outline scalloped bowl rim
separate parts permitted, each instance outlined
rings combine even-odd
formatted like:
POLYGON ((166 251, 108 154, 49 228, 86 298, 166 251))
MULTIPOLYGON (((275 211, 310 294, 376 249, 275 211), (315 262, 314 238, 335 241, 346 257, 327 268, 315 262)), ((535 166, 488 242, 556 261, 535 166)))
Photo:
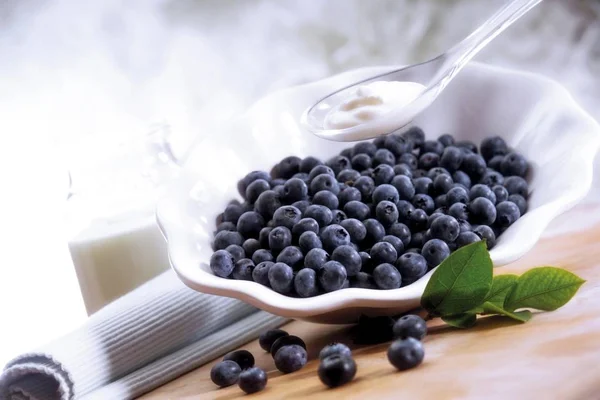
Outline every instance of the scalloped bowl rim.
MULTIPOLYGON (((434 270, 416 282, 408 286, 391 290, 379 290, 352 288, 336 291, 309 298, 300 298, 285 296, 255 282, 224 279, 202 270, 197 265, 191 266, 179 261, 178 252, 178 245, 173 239, 169 224, 161 218, 160 200, 155 214, 160 229, 168 243, 168 256, 173 269, 181 280, 192 289, 210 294, 232 297, 245 301, 257 307, 281 316, 302 318, 332 312, 338 309, 353 307, 376 308, 393 308, 403 302, 407 304, 407 309, 417 307, 425 287, 434 270)), ((581 173, 575 190, 548 203, 543 204, 526 214, 537 212, 536 227, 529 241, 518 249, 500 252, 493 248, 490 253, 495 266, 505 265, 519 258, 532 248, 552 219, 571 208, 586 195, 592 185, 593 160, 600 143, 597 138, 588 148, 587 156, 583 160, 585 168, 581 173)), ((544 82, 551 90, 561 95, 562 106, 569 108, 571 113, 581 120, 585 121, 596 132, 596 136, 600 139, 600 125, 582 109, 562 85, 548 78, 536 74, 472 62, 469 68, 482 68, 497 73, 523 76, 544 82)), ((258 106, 275 98, 301 90, 316 88, 327 84, 333 80, 367 71, 373 75, 398 66, 358 68, 314 82, 285 89, 271 94, 259 100, 236 120, 248 117, 258 106)), ((173 184, 190 186, 197 177, 184 172, 173 184)), ((529 225, 522 225, 520 229, 528 229, 529 225)), ((517 227, 513 225, 505 234, 517 227)))

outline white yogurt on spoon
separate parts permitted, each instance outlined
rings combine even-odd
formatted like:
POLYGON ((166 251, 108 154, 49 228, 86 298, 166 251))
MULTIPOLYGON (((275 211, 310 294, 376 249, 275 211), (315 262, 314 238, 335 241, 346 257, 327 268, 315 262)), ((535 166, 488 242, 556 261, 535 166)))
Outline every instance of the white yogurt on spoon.
POLYGON ((338 105, 332 108, 327 114, 324 121, 324 125, 325 129, 342 129, 351 128, 361 124, 379 119, 393 111, 399 111, 410 104, 423 93, 426 88, 424 85, 414 82, 386 81, 377 81, 366 85, 359 86, 355 92, 338 105))

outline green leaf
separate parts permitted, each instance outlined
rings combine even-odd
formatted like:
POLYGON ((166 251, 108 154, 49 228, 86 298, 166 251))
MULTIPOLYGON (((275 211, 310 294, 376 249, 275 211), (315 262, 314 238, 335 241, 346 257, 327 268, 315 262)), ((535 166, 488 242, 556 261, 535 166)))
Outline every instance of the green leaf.
POLYGON ((567 303, 575 294, 579 288, 585 281, 576 275, 560 268, 552 267, 540 267, 529 270, 519 277, 516 284, 512 288, 507 295, 504 302, 504 309, 510 311, 522 308, 531 308, 546 311, 552 311, 557 309, 567 303))
POLYGON ((505 310, 501 307, 499 307, 495 304, 490 302, 485 302, 483 305, 483 309, 485 314, 496 314, 506 316, 520 322, 526 322, 530 320, 532 316, 531 311, 527 310, 516 312, 510 312, 505 310))
POLYGON ((493 276, 492 271, 493 266, 486 245, 482 240, 461 248, 453 253, 441 263, 432 275, 421 299, 421 306, 434 316, 447 316, 461 314, 482 304, 489 292, 492 285, 493 276))
POLYGON ((518 277, 517 275, 505 274, 507 275, 502 275, 494 276, 493 279, 492 286, 485 300, 487 302, 492 303, 501 308, 503 307, 504 301, 505 298, 512 286, 516 284, 518 277))
POLYGON ((473 326, 476 322, 476 315, 471 313, 465 313, 461 314, 442 317, 442 320, 451 326, 456 328, 465 329, 473 326))

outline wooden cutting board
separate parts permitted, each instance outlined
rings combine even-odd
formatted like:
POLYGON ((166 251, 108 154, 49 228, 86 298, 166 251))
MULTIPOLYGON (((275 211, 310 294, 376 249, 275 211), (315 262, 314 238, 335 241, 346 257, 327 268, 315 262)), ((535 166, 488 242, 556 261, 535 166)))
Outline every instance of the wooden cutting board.
MULTIPOLYGON (((257 399, 389 399, 498 399, 559 400, 600 399, 600 224, 583 230, 543 240, 524 258, 508 266, 495 270, 495 274, 506 273, 520 273, 534 266, 549 265, 560 266, 576 273, 587 281, 569 304, 555 312, 535 314, 530 323, 520 324, 497 317, 480 320, 475 328, 459 331, 446 326, 440 321, 429 321, 429 334, 424 340, 426 356, 423 365, 410 371, 396 372, 386 359, 387 344, 367 346, 352 346, 358 368, 355 380, 348 385, 335 389, 328 389, 319 381, 316 371, 318 364, 316 358, 320 349, 329 342, 340 341, 351 345, 348 326, 333 326, 294 321, 283 327, 289 332, 303 338, 307 344, 310 361, 303 369, 293 374, 285 375, 277 371, 270 355, 261 350, 256 341, 243 346, 255 355, 257 364, 268 372, 268 385, 264 391, 250 396, 257 399)), ((142 399, 233 399, 245 394, 236 386, 219 389, 210 381, 209 373, 214 361, 185 375, 145 395, 142 399)))

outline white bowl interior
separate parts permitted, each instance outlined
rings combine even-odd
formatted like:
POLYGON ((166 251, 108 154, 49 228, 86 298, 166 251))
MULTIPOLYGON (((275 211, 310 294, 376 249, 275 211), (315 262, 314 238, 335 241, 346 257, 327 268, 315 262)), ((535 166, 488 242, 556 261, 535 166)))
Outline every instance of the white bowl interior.
MULTIPOLYGON (((347 289, 306 299, 293 298, 281 295, 256 283, 223 279, 213 275, 208 265, 216 217, 233 198, 240 199, 236 186, 238 180, 251 170, 270 170, 275 163, 289 155, 305 156, 312 155, 325 160, 352 144, 332 142, 304 133, 299 125, 300 116, 307 107, 327 93, 338 87, 396 67, 380 67, 355 70, 325 80, 276 93, 258 102, 245 114, 218 132, 202 132, 203 139, 196 148, 181 179, 174 183, 168 195, 160 201, 157 210, 158 221, 168 241, 172 265, 182 280, 192 288, 210 293, 235 297, 279 315, 323 322, 348 322, 363 314, 376 315, 397 313, 417 306, 429 275, 417 282, 404 288, 386 291, 359 289, 347 289)), ((475 63, 465 69, 414 123, 424 129, 428 138, 434 138, 444 133, 451 133, 458 139, 468 139, 478 143, 487 136, 501 135, 509 145, 524 155, 531 162, 529 211, 501 236, 490 255, 497 267, 518 259, 533 246, 552 218, 574 205, 590 188, 592 176, 592 162, 600 142, 600 130, 595 121, 579 108, 568 93, 557 83, 535 75, 506 70, 475 63)))

